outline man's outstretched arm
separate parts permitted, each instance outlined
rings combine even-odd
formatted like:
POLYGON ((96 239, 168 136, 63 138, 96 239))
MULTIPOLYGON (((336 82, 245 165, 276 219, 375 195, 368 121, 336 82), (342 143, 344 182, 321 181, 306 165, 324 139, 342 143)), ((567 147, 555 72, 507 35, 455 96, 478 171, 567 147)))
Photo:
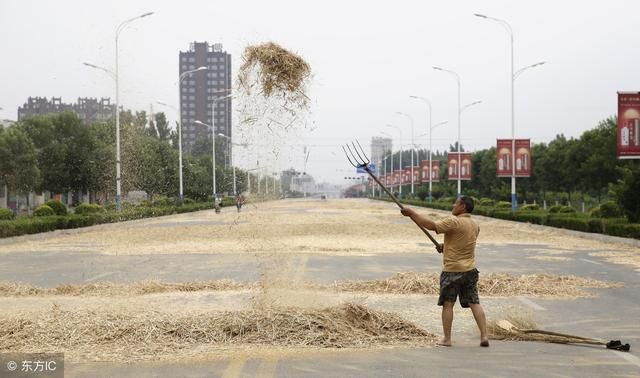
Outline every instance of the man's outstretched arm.
POLYGON ((404 216, 408 216, 421 226, 429 230, 437 231, 435 222, 429 219, 417 214, 413 209, 407 208, 406 207, 401 210, 401 212, 404 216))

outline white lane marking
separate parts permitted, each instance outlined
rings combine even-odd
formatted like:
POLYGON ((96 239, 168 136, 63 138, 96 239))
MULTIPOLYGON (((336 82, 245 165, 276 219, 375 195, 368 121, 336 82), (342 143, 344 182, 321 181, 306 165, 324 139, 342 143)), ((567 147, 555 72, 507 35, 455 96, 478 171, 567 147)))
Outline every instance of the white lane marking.
POLYGON ((524 297, 518 296, 517 299, 521 301, 524 304, 534 309, 535 310, 541 311, 545 311, 547 310, 543 307, 524 297))
POLYGON ((84 280, 84 282, 89 282, 94 281, 107 276, 115 274, 117 272, 104 272, 106 273, 102 273, 90 278, 84 280))
POLYGON ((634 355, 627 352, 614 351, 612 350, 611 352, 617 355, 626 360, 630 363, 640 367, 640 358, 634 355))
POLYGON ((595 261, 582 258, 579 259, 585 262, 593 264, 602 265, 600 262, 597 262, 595 261))

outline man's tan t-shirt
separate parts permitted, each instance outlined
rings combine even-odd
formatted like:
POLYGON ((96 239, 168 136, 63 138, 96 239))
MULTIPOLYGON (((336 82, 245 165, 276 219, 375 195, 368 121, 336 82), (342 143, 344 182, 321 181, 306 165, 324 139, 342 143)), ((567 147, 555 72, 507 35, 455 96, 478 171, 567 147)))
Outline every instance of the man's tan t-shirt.
POLYGON ((449 216, 439 221, 435 222, 437 234, 444 233, 443 271, 448 272, 465 272, 475 268, 475 249, 477 237, 479 233, 479 227, 475 221, 473 221, 468 213, 464 213, 457 216, 449 216))

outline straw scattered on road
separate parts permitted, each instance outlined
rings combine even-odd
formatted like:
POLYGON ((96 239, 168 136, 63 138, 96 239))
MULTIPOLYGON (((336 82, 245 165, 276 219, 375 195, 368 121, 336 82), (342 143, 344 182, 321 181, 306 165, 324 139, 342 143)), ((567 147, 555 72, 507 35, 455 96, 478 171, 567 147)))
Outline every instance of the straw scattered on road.
POLYGON ((35 351, 66 352, 92 360, 108 359, 131 360, 152 358, 199 346, 261 345, 276 346, 334 348, 405 344, 430 344, 436 339, 434 335, 395 314, 372 310, 362 305, 348 304, 316 310, 295 308, 274 308, 267 310, 256 310, 200 313, 184 315, 156 312, 133 313, 129 312, 63 311, 56 306, 33 317, 19 316, 0 318, 0 351, 25 352, 35 351))

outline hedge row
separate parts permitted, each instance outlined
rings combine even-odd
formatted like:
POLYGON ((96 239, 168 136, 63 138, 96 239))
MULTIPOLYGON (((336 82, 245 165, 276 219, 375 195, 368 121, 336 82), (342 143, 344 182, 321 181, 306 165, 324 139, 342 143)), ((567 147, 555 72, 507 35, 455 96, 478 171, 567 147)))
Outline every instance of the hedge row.
POLYGON ((89 213, 85 215, 75 214, 70 214, 63 216, 56 215, 25 218, 20 218, 13 220, 0 220, 0 238, 45 232, 61 229, 70 229, 90 226, 98 224, 111 223, 167 215, 197 211, 214 208, 212 203, 196 203, 192 204, 185 204, 181 206, 173 206, 151 207, 139 206, 125 210, 121 212, 101 212, 89 213))
MULTIPOLYGON (((497 207, 479 206, 475 206, 473 213, 479 215, 508 220, 524 222, 592 233, 598 233, 622 237, 640 239, 640 224, 636 223, 629 223, 623 218, 593 218, 585 214, 560 212, 551 213, 546 211, 536 210, 520 210, 514 213, 509 209, 497 207)), ((453 205, 443 202, 433 202, 430 204, 426 202, 417 200, 404 200, 401 202, 405 204, 444 210, 451 210, 453 205)), ((392 200, 384 198, 381 200, 390 201, 392 200)))

